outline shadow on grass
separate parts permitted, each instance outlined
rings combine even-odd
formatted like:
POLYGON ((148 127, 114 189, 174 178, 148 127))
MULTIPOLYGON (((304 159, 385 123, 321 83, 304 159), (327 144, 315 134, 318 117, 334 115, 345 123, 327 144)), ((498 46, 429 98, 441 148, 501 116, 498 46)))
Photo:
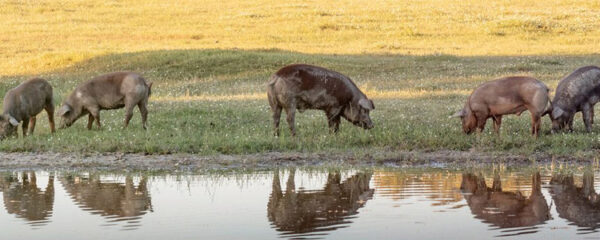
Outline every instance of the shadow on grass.
MULTIPOLYGON (((600 55, 563 56, 473 56, 433 55, 418 56, 404 55, 344 55, 306 54, 275 49, 269 50, 210 50, 163 50, 103 55, 79 62, 67 67, 38 74, 51 80, 57 88, 72 88, 78 83, 102 73, 127 70, 139 72, 158 84, 156 94, 163 95, 238 94, 236 93, 264 92, 264 85, 273 72, 285 65, 293 63, 305 63, 324 66, 343 73, 355 80, 360 87, 378 90, 409 89, 416 91, 434 91, 454 89, 470 90, 481 82, 508 75, 528 75, 536 77, 552 86, 563 76, 580 66, 600 64, 600 55)), ((32 76, 0 76, 0 92, 32 76)))

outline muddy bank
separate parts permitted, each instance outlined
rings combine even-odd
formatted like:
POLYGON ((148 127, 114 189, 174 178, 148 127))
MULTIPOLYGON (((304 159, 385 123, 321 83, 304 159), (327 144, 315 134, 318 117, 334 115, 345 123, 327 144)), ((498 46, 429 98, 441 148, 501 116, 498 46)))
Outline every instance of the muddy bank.
POLYGON ((181 170, 185 171, 230 169, 241 168, 267 169, 277 167, 300 166, 335 166, 339 165, 358 166, 387 166, 391 167, 414 166, 442 166, 501 163, 511 165, 525 165, 535 163, 547 163, 553 161, 569 162, 582 164, 599 163, 596 159, 584 157, 558 157, 542 154, 528 156, 516 155, 508 155, 504 153, 490 153, 447 151, 438 151, 436 152, 389 152, 373 154, 326 154, 304 153, 269 153, 245 155, 219 155, 205 156, 189 154, 155 155, 112 153, 2 153, 0 159, 0 169, 6 170, 27 169, 67 169, 71 170, 84 169, 131 170, 149 170, 153 171, 168 170, 181 170))

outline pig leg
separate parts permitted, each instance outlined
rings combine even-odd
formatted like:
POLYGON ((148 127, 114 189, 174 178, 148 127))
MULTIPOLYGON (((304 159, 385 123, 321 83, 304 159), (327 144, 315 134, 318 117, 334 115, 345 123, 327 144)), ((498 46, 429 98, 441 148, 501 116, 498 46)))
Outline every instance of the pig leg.
POLYGON ((50 128, 51 129, 51 133, 54 133, 55 131, 54 114, 54 108, 53 104, 49 104, 45 107, 45 111, 47 112, 50 128))
POLYGON ((89 114, 88 115, 88 120, 87 129, 90 130, 91 130, 94 120, 94 118, 91 113, 89 114))
POLYGON ((329 126, 335 134, 336 133, 339 131, 339 126, 341 118, 341 117, 342 116, 338 115, 329 120, 330 121, 329 126))
POLYGON ((592 111, 593 107, 592 108, 591 104, 584 104, 583 107, 582 111, 582 115, 585 127, 587 132, 591 132, 592 128, 592 121, 591 119, 593 115, 592 111))
POLYGON ((138 104, 138 108, 139 108, 142 119, 142 126, 145 131, 147 128, 146 124, 147 120, 148 111, 147 108, 147 101, 143 101, 138 104))
POLYGON ((487 113, 483 114, 479 113, 475 113, 476 119, 477 119, 477 123, 478 133, 479 133, 483 132, 488 116, 487 118, 487 113))
POLYGON ((23 119, 22 129, 23 135, 23 137, 27 136, 27 131, 29 123, 29 119, 23 119))
POLYGON ((280 119, 282 110, 281 106, 277 105, 273 107, 273 115, 272 115, 274 127, 274 134, 275 136, 279 136, 280 132, 279 127, 280 123, 280 119))
POLYGON ((533 113, 531 114, 532 122, 532 127, 531 134, 537 137, 538 135, 539 137, 539 133, 541 122, 541 117, 537 114, 533 113))
POLYGON ((575 114, 574 114, 570 116, 567 122, 568 127, 568 131, 571 132, 573 132, 573 119, 575 114))
POLYGON ((102 129, 101 128, 100 120, 99 111, 95 117, 96 122, 98 127, 98 129, 102 129))
POLYGON ((99 130, 101 128, 99 112, 99 109, 97 108, 90 108, 92 109, 88 109, 88 110, 90 114, 96 121, 96 122, 99 130))
POLYGON ((124 128, 127 128, 130 121, 133 115, 133 111, 134 105, 132 104, 126 104, 126 113, 124 125, 124 128))
POLYGON ((594 108, 592 107, 590 111, 591 115, 590 113, 590 122, 593 126, 594 120, 594 108))
POLYGON ((295 122, 295 118, 296 106, 295 102, 293 102, 289 104, 288 108, 286 108, 286 119, 290 129, 292 136, 296 136, 295 122))
POLYGON ((30 126, 29 124, 29 135, 32 135, 34 131, 36 123, 36 117, 32 117, 29 122, 30 126))
POLYGON ((495 116, 494 118, 493 116, 494 124, 494 130, 496 134, 499 134, 499 130, 501 125, 502 120, 502 116, 495 116))
POLYGON ((328 120, 328 124, 331 132, 336 133, 338 132, 341 118, 339 111, 334 112, 336 113, 328 112, 326 113, 328 120))

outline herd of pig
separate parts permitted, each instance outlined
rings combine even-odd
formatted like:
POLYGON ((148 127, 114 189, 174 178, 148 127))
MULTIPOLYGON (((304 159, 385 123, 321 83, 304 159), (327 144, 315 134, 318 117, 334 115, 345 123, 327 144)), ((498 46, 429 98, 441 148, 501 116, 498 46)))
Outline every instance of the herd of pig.
MULTIPOLYGON (((554 100, 550 101, 548 87, 542 82, 532 77, 520 76, 510 76, 487 82, 476 88, 468 98, 462 110, 453 115, 462 119, 462 125, 464 133, 469 134, 476 130, 482 132, 489 117, 494 120, 494 130, 498 134, 503 115, 514 114, 518 116, 527 109, 531 113, 532 123, 531 135, 539 136, 541 121, 541 117, 548 114, 552 122, 552 130, 556 131, 567 128, 572 132, 573 118, 576 112, 582 111, 586 130, 590 133, 593 120, 593 110, 594 104, 600 101, 600 68, 593 66, 587 66, 578 69, 560 81, 556 90, 554 100)), ((325 111, 331 131, 336 132, 339 126, 340 118, 343 117, 354 124, 367 129, 374 128, 368 113, 375 108, 373 102, 367 98, 349 78, 339 73, 319 67, 300 64, 287 66, 281 69, 272 76, 268 89, 268 97, 273 113, 275 135, 279 135, 279 122, 282 109, 286 111, 287 119, 292 135, 296 134, 294 123, 295 110, 316 109, 325 111)))
MULTIPOLYGON (((491 117, 494 122, 494 130, 498 134, 503 115, 514 114, 518 116, 526 110, 530 111, 532 122, 532 135, 539 136, 541 119, 545 115, 549 115, 552 122, 552 132, 567 128, 571 132, 575 113, 581 111, 586 129, 590 133, 593 120, 593 107, 600 99, 600 68, 593 66, 586 66, 578 69, 560 81, 553 100, 549 99, 549 88, 542 82, 532 77, 520 76, 509 76, 484 83, 475 89, 468 98, 462 110, 453 115, 462 119, 463 131, 467 134, 484 129, 486 121, 491 117)), ((282 110, 286 110, 286 119, 292 135, 296 135, 295 122, 295 111, 302 112, 307 109, 323 110, 326 114, 330 130, 337 133, 342 117, 355 125, 368 129, 375 127, 368 113, 376 108, 373 102, 345 75, 325 68, 303 64, 294 64, 283 67, 273 74, 268 84, 267 95, 273 114, 274 134, 279 136, 279 126, 282 110)), ((76 88, 67 98, 56 114, 61 117, 61 128, 68 127, 81 117, 88 114, 87 128, 91 129, 94 121, 101 128, 99 110, 116 109, 125 107, 126 112, 124 124, 126 128, 132 117, 135 105, 139 108, 142 118, 142 127, 146 129, 148 99, 151 93, 152 83, 147 82, 142 76, 133 72, 115 72, 102 75, 80 84, 76 88)), ((3 112, 0 116, 0 139, 17 135, 17 127, 22 122, 23 137, 34 132, 37 115, 44 109, 48 115, 51 132, 55 132, 53 91, 51 85, 45 79, 35 78, 22 83, 7 92, 4 98, 3 112)))
MULTIPOLYGON (((99 76, 81 84, 67 97, 57 114, 61 117, 61 128, 70 126, 78 119, 87 114, 89 120, 87 128, 91 130, 94 119, 100 129, 101 128, 99 111, 107 109, 126 108, 125 126, 126 128, 133 114, 134 107, 138 105, 142 118, 142 125, 146 130, 147 110, 147 105, 151 90, 152 84, 148 82, 138 74, 131 72, 116 72, 99 76)), ((17 135, 17 126, 22 122, 23 136, 33 133, 36 122, 36 116, 43 110, 47 111, 51 132, 55 132, 53 91, 52 87, 45 79, 35 78, 24 82, 6 93, 3 103, 3 112, 0 116, 0 139, 17 135)))

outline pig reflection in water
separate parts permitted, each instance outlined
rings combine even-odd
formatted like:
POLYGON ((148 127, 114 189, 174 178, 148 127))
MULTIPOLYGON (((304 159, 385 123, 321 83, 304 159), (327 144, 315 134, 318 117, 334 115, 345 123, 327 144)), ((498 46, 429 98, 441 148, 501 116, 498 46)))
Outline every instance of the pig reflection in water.
POLYGON ((37 187, 37 180, 35 172, 25 173, 24 171, 20 182, 19 179, 18 174, 13 175, 12 173, 5 174, 0 179, 0 189, 3 193, 4 206, 9 214, 14 214, 29 221, 32 225, 40 225, 46 223, 46 221, 52 214, 54 199, 54 176, 49 177, 47 186, 45 191, 43 191, 37 187))
POLYGON ((503 228, 520 227, 537 225, 550 219, 549 207, 541 192, 541 178, 539 173, 534 174, 532 178, 532 192, 528 199, 519 192, 508 192, 502 191, 499 174, 494 176, 492 189, 487 187, 483 176, 477 176, 466 172, 463 176, 461 185, 461 189, 470 208, 475 217, 493 225, 503 228))
POLYGON ((367 200, 371 199, 374 191, 370 189, 369 184, 371 177, 371 173, 358 173, 341 182, 341 177, 339 173, 329 173, 327 183, 322 191, 296 191, 294 179, 295 175, 294 171, 292 171, 287 181, 286 191, 282 193, 278 171, 276 172, 273 181, 273 189, 268 204, 268 218, 277 229, 285 235, 302 233, 330 231, 343 227, 339 224, 350 224, 349 217, 358 213, 358 209, 364 206, 367 200))
POLYGON ((65 189, 74 201, 82 208, 90 211, 95 214, 99 214, 103 216, 132 217, 145 214, 148 210, 152 211, 151 200, 147 187, 147 179, 142 177, 137 188, 134 185, 132 176, 127 176, 124 184, 114 182, 106 183, 101 182, 99 175, 90 175, 90 177, 70 176, 63 176, 60 180, 65 189))
POLYGON ((554 175, 551 180, 551 184, 550 193, 556 206, 556 209, 560 217, 568 220, 580 227, 585 227, 593 231, 598 228, 600 228, 600 195, 595 192, 594 185, 594 175, 590 172, 585 172, 583 176, 583 183, 581 187, 575 186, 573 175, 554 175))

